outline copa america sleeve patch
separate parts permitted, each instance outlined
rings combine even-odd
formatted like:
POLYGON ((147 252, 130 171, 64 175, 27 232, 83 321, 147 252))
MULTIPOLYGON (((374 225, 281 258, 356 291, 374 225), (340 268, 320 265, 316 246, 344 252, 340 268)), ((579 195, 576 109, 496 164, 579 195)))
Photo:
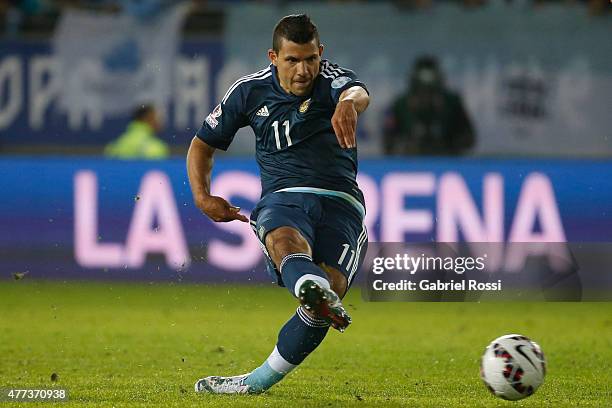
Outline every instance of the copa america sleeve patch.
POLYGON ((218 124, 217 118, 221 116, 222 112, 221 104, 218 104, 215 109, 207 116, 206 121, 211 128, 215 129, 218 124))
POLYGON ((351 81, 351 78, 347 76, 342 76, 337 78, 332 81, 331 86, 332 88, 336 89, 340 88, 346 84, 350 81, 351 81))

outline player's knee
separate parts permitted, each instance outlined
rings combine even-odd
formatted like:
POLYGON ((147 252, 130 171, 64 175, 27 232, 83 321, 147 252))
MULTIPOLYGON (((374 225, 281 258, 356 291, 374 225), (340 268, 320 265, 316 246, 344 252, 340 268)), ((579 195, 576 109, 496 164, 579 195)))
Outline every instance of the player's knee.
POLYGON ((325 263, 321 263, 319 266, 324 270, 327 276, 330 283, 331 289, 342 298, 345 294, 347 290, 348 283, 346 277, 339 271, 337 269, 327 265, 325 263))
POLYGON ((278 267, 283 258, 288 255, 294 253, 306 253, 311 255, 311 250, 308 243, 298 230, 291 227, 280 227, 269 232, 266 236, 265 241, 266 247, 270 256, 276 265, 278 267))

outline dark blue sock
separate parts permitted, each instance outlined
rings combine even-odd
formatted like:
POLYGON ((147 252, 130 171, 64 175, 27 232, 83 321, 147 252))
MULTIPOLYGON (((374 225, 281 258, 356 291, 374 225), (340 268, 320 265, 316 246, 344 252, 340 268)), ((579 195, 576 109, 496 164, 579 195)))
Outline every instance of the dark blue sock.
POLYGON ((298 365, 323 341, 329 329, 329 324, 321 319, 314 318, 309 316, 302 307, 298 307, 296 314, 284 325, 279 334, 277 344, 277 348, 281 356, 291 364, 298 365))
POLYGON ((261 393, 280 381, 309 355, 323 340, 329 329, 329 325, 322 320, 310 317, 300 306, 296 313, 283 327, 279 333, 276 347, 266 361, 249 375, 244 383, 250 386, 249 393, 261 393))
POLYGON ((279 269, 283 282, 287 288, 293 295, 297 297, 297 293, 300 285, 306 280, 312 280, 329 289, 330 285, 326 273, 313 262, 309 254, 301 253, 295 253, 286 256, 281 262, 279 269))

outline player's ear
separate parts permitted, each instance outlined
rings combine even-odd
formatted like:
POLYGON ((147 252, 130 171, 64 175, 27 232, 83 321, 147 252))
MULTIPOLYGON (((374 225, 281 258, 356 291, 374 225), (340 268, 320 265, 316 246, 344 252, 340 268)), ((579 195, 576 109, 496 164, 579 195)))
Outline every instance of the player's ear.
POLYGON ((319 44, 319 56, 321 57, 323 54, 324 46, 323 44, 319 44))
POLYGON ((277 65, 277 60, 278 56, 276 52, 272 49, 269 49, 268 52, 268 56, 272 64, 275 66, 277 65))

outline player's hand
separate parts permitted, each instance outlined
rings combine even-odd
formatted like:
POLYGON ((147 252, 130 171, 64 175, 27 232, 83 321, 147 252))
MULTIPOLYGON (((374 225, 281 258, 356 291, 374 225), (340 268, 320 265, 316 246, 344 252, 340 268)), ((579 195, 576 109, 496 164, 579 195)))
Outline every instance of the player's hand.
POLYGON ((237 220, 244 222, 248 222, 248 219, 243 215, 239 213, 240 208, 233 206, 224 199, 217 196, 208 196, 197 201, 197 207, 212 220, 216 222, 227 222, 237 220))
POLYGON ((358 115, 352 100, 341 100, 337 105, 333 116, 332 117, 331 122, 339 144, 343 148, 351 148, 356 147, 356 127, 358 115))

